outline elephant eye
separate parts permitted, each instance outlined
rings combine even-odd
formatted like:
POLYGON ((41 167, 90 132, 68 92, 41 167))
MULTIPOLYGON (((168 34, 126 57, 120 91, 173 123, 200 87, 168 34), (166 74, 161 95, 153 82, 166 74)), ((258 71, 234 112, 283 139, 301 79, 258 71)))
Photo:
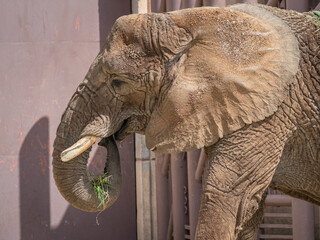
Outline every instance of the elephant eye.
POLYGON ((113 79, 111 83, 112 87, 116 88, 120 88, 124 83, 125 85, 125 82, 121 80, 117 79, 113 79))
POLYGON ((114 92, 123 96, 124 95, 126 95, 132 92, 133 90, 132 85, 127 82, 128 81, 121 80, 117 78, 113 78, 115 79, 112 79, 110 84, 114 91, 114 92))

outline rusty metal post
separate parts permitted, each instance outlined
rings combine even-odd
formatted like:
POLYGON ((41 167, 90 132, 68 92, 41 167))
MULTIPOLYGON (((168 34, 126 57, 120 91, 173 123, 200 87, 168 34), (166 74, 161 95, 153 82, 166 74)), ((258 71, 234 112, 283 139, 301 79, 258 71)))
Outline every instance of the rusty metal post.
POLYGON ((158 223, 157 229, 158 239, 160 240, 162 239, 166 239, 166 234, 167 234, 170 215, 169 194, 169 184, 168 175, 164 176, 161 171, 163 165, 165 161, 166 155, 168 156, 170 161, 170 155, 168 154, 156 154, 156 168, 155 166, 156 172, 156 195, 158 200, 157 203, 157 225, 158 223))
POLYGON ((187 168, 186 153, 179 153, 177 154, 171 154, 171 165, 172 187, 172 197, 173 219, 173 235, 175 240, 183 240, 185 236, 185 225, 188 224, 187 191, 188 182, 187 181, 187 168))
POLYGON ((208 6, 221 7, 225 7, 226 5, 226 0, 203 0, 203 6, 208 6))
POLYGON ((304 12, 309 11, 310 6, 309 5, 309 1, 303 0, 305 1, 301 0, 297 1, 298 0, 286 0, 286 8, 290 10, 296 10, 294 11, 304 12))
POLYGON ((201 191, 202 185, 195 178, 195 171, 197 167, 201 151, 200 149, 197 150, 188 152, 187 154, 188 174, 188 185, 189 189, 188 193, 189 199, 189 215, 190 235, 191 239, 195 239, 195 233, 198 219, 198 215, 200 208, 201 195, 201 191))
POLYGON ((302 200, 298 199, 293 199, 292 202, 292 212, 293 240, 298 240, 302 239, 305 240, 313 240, 315 239, 314 228, 314 209, 312 204, 302 200))

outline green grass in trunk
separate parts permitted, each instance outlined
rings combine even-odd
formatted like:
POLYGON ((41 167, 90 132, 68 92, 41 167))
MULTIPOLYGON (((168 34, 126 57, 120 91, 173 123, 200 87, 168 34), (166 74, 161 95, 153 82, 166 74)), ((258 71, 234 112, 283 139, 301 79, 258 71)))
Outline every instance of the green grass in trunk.
POLYGON ((313 22, 317 27, 316 33, 317 31, 319 34, 320 30, 320 12, 318 11, 313 11, 313 12, 315 16, 316 17, 312 18, 313 22))
POLYGON ((111 187, 112 189, 111 183, 110 185, 111 181, 112 175, 108 176, 108 174, 106 173, 96 176, 90 173, 89 174, 89 178, 94 188, 95 193, 100 202, 99 206, 96 208, 98 208, 102 205, 104 206, 106 202, 109 197, 109 191, 111 187))
MULTIPOLYGON (((312 19, 312 21, 315 25, 316 26, 316 30, 315 30, 317 38, 319 39, 320 35, 320 12, 318 11, 313 11, 314 16, 315 15, 312 19)), ((318 53, 317 55, 319 54, 320 46, 318 46, 317 49, 318 53)))

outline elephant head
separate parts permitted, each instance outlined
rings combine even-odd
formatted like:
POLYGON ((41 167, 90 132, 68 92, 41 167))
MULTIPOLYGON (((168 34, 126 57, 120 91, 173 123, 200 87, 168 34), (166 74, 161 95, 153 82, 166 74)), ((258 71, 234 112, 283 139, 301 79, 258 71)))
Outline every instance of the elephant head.
MULTIPOLYGON (((97 207, 99 203, 86 173, 86 166, 90 148, 96 138, 104 138, 114 135, 119 141, 134 132, 145 134, 148 148, 158 152, 179 152, 212 145, 220 138, 246 125, 263 119, 273 114, 287 95, 288 87, 293 80, 297 70, 299 60, 296 39, 286 25, 281 22, 269 24, 277 19, 271 16, 268 23, 264 20, 236 9, 218 8, 199 8, 162 14, 140 14, 124 16, 117 20, 102 49, 94 61, 83 81, 79 86, 71 99, 58 127, 53 156, 54 177, 61 194, 75 207, 88 211, 100 211, 103 207, 97 207)), ((114 190, 114 196, 118 195, 120 191, 114 190)), ((108 161, 118 162, 117 158, 108 161)), ((106 207, 114 201, 110 200, 106 207)), ((120 173, 109 173, 115 175, 120 173)))

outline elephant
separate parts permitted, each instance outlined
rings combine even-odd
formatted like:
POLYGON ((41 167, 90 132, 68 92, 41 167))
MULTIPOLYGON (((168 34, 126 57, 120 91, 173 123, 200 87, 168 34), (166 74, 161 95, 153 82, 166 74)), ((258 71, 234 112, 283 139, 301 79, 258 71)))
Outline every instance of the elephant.
POLYGON ((167 13, 131 14, 117 19, 101 50, 90 67, 84 79, 77 88, 61 118, 54 143, 53 160, 53 172, 56 184, 63 197, 75 207, 85 211, 101 211, 115 202, 120 193, 121 177, 117 148, 108 141, 104 141, 103 145, 112 149, 105 171, 114 176, 109 183, 113 186, 105 205, 100 204, 87 173, 87 161, 91 147, 98 138, 122 140, 132 133, 144 134, 148 148, 157 153, 174 153, 193 150, 204 147, 208 160, 208 170, 204 181, 196 235, 196 239, 255 239, 263 213, 266 189, 270 187, 297 198, 303 199, 315 204, 320 204, 320 63, 320 44, 319 21, 313 13, 300 13, 257 4, 238 4, 223 8, 207 7, 181 10, 167 13))

